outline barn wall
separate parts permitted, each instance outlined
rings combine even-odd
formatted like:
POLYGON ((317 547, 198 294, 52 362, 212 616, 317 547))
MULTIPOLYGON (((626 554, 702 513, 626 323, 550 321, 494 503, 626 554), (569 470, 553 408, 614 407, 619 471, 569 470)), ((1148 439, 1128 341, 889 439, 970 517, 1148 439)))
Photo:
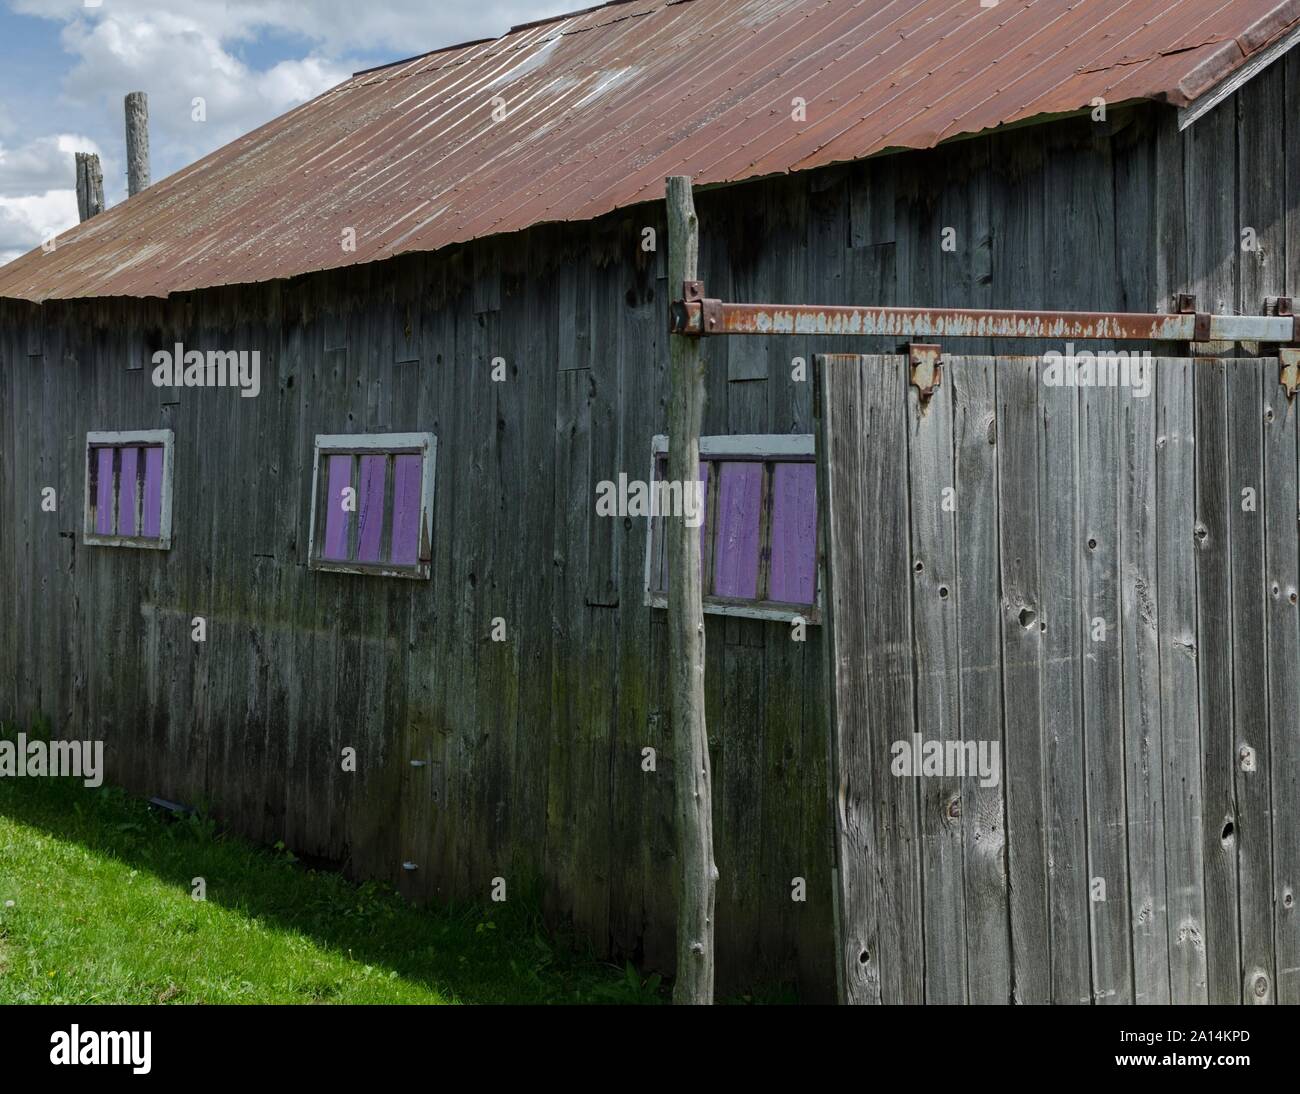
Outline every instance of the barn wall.
MULTIPOLYGON (((594 517, 595 481, 645 473, 650 436, 666 428, 664 226, 657 203, 588 225, 547 227, 446 252, 260 286, 205 291, 164 300, 0 305, 1 565, 13 595, 0 611, 0 718, 48 718, 64 736, 104 736, 113 778, 138 792, 208 803, 240 830, 399 884, 415 898, 484 900, 493 876, 538 887, 552 917, 653 968, 672 968, 671 752, 663 618, 641 604, 644 523, 594 517), (427 584, 307 571, 306 527, 313 434, 421 429, 439 436, 433 578, 427 584), (160 428, 177 431, 174 546, 168 553, 87 547, 80 542, 82 447, 87 430, 160 428), (152 387, 147 354, 179 340, 192 349, 259 349, 263 394, 152 387), (58 514, 39 511, 43 485, 59 488, 58 514), (338 770, 343 747, 358 748, 358 773, 338 770), (208 618, 207 644, 189 640, 194 615, 208 618), (641 748, 658 748, 658 773, 641 772, 641 748), (659 252, 641 251, 642 227, 657 227, 659 252), (491 619, 506 619, 508 641, 489 641, 491 619), (508 361, 509 381, 490 381, 495 356, 508 361)), ((1108 127, 1073 120, 697 196, 709 295, 754 300, 1150 309, 1187 287, 1225 309, 1298 284, 1297 147, 1276 119, 1297 116, 1300 80, 1288 59, 1180 137, 1167 114, 1114 110, 1108 127), (1239 256, 1239 225, 1258 227, 1263 255, 1239 256), (956 227, 957 251, 940 251, 940 230, 956 227)), ((814 999, 833 991, 829 822, 821 634, 800 645, 777 623, 708 619, 708 714, 716 783, 720 986, 790 978, 814 999), (808 902, 789 899, 795 876, 807 879, 808 902)), ((811 383, 793 376, 792 359, 820 352, 895 349, 866 339, 711 341, 706 432, 812 432, 811 383)), ((967 342, 951 352, 1025 352, 1024 344, 967 342)))

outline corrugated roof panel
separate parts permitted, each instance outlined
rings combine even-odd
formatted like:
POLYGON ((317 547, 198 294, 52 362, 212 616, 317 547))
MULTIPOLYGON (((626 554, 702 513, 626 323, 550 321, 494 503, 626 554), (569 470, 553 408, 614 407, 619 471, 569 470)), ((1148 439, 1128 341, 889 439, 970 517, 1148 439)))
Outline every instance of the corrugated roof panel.
POLYGON ((1087 108, 1097 95, 1112 103, 1150 98, 1185 106, 1300 24, 1300 0, 1003 0, 988 9, 964 0, 628 0, 513 30, 498 39, 449 48, 362 73, 61 236, 53 253, 33 252, 0 269, 0 295, 25 298, 148 295, 289 276, 445 246, 544 222, 586 219, 661 196, 667 174, 692 174, 700 185, 719 184, 864 157, 887 149, 929 147, 955 136, 1041 116, 1087 108), (356 251, 342 250, 346 228, 356 231, 356 251), (493 119, 494 95, 506 102, 505 118, 493 119), (806 101, 806 118, 792 116, 796 96, 806 101))

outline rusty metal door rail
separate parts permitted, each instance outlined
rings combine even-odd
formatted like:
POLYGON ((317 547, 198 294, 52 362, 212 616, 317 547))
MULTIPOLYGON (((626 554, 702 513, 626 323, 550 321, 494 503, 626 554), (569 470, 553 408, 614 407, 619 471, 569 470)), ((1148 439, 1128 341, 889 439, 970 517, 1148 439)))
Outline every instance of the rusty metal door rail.
POLYGON ((1287 298, 1280 298, 1275 306, 1282 315, 1216 315, 1194 311, 1194 299, 1182 298, 1179 306, 1192 305, 1188 310, 1168 314, 847 306, 739 304, 704 297, 703 282, 685 282, 682 297, 670 307, 670 332, 698 336, 739 335, 809 335, 923 337, 977 337, 1140 341, 1300 343, 1300 326, 1287 298))

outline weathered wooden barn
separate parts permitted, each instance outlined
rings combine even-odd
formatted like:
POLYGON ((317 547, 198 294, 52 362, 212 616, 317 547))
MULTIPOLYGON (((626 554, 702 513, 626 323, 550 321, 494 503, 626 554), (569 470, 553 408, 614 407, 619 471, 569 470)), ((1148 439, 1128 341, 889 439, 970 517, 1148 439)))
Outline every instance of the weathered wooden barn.
MULTIPOLYGON (((1300 268, 1300 2, 1187 0, 1166 4, 893 0, 626 0, 360 74, 0 270, 0 682, 0 721, 48 722, 60 737, 105 739, 109 777, 137 793, 208 805, 237 830, 399 885, 415 899, 487 901, 496 877, 611 953, 671 972, 674 938, 672 768, 663 617, 649 519, 598 512, 599 483, 649 477, 666 423, 667 309, 663 178, 694 176, 707 296, 729 301, 1158 313, 1184 305, 1203 315, 1287 315, 1300 268), (158 353, 259 354, 260 393, 208 384, 217 369, 155 383, 158 353)), ((1296 418, 1273 346, 1215 340, 1198 323, 1195 338, 1132 344, 1160 355, 1151 394, 1043 385, 1037 353, 1068 350, 1059 338, 941 337, 945 373, 928 399, 909 383, 900 337, 786 335, 705 339, 708 382, 707 693, 715 792, 719 988, 787 980, 803 994, 887 1001, 1300 1001, 1300 661, 1296 418), (1000 742, 1001 780, 891 777, 891 745, 914 738, 1000 742), (810 501, 809 460, 837 495, 810 501)))

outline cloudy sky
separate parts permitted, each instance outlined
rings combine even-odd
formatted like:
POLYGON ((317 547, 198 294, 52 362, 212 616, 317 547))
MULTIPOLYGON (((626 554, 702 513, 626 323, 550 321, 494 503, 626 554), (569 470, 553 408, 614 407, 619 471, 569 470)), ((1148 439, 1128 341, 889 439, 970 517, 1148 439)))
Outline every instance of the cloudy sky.
POLYGON ((92 151, 100 154, 108 205, 125 199, 123 96, 141 89, 149 95, 152 176, 155 181, 343 80, 356 70, 468 40, 498 35, 513 25, 592 5, 590 0, 190 0, 0 0, 0 264, 38 245, 49 230, 62 231, 77 222, 73 152, 92 151), (206 101, 207 121, 193 122, 191 102, 198 95, 206 101))

